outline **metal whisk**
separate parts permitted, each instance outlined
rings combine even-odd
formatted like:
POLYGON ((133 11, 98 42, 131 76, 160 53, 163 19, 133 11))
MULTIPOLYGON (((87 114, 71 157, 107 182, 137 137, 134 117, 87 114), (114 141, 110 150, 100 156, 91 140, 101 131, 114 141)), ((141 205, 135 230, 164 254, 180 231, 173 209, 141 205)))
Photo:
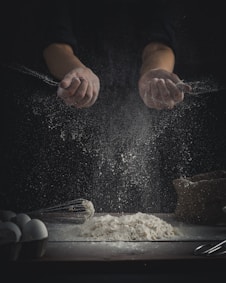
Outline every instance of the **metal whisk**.
POLYGON ((225 255, 226 253, 226 240, 224 240, 216 244, 214 244, 210 243, 201 245, 195 248, 194 253, 194 255, 211 256, 211 255, 215 256, 220 255, 225 255))
POLYGON ((92 218, 95 212, 94 206, 93 205, 91 201, 82 198, 78 198, 73 200, 67 201, 61 204, 56 205, 29 212, 27 214, 38 215, 36 214, 41 215, 48 219, 52 218, 50 217, 64 219, 79 223, 82 223, 88 219, 92 218))

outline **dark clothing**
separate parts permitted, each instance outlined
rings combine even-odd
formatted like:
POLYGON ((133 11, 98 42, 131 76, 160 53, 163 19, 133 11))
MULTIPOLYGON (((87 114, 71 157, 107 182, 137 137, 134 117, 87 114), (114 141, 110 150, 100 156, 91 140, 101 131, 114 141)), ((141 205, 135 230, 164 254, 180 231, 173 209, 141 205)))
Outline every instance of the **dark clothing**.
POLYGON ((53 5, 47 7, 43 22, 44 38, 44 46, 54 43, 66 43, 72 46, 77 55, 83 42, 89 42, 91 48, 94 46, 99 46, 107 41, 111 41, 113 45, 120 44, 136 45, 141 50, 147 44, 152 41, 156 41, 164 43, 172 48, 176 53, 175 27, 176 21, 174 1, 168 1, 118 0, 98 0, 94 1, 84 0, 79 1, 61 0, 56 0, 53 5))

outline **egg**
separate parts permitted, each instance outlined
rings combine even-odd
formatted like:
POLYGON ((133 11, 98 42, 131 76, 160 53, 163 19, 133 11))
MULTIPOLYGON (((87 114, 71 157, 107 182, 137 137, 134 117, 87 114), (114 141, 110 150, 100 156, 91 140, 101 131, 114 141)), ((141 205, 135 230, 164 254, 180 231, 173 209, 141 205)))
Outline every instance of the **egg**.
POLYGON ((1 245, 9 243, 14 243, 18 240, 17 239, 15 232, 1 225, 1 222, 0 225, 0 248, 1 246, 1 245))
POLYGON ((14 211, 8 210, 1 210, 0 213, 0 219, 3 221, 10 221, 11 218, 16 216, 16 213, 14 211))
POLYGON ((43 239, 48 237, 48 231, 45 224, 39 219, 33 218, 24 225, 22 231, 22 241, 27 241, 38 240, 43 239))
MULTIPOLYGON (((10 221, 4 221, 6 222, 1 222, 0 225, 0 231, 2 230, 7 231, 5 230, 12 231, 14 234, 16 236, 12 238, 15 238, 15 242, 19 242, 21 238, 22 234, 21 230, 18 225, 17 225, 14 223, 10 221)), ((7 232, 3 232, 6 233, 7 235, 7 232)))
POLYGON ((22 230, 24 225, 29 221, 31 220, 30 216, 24 213, 17 213, 19 214, 15 214, 17 215, 13 217, 12 216, 11 221, 18 225, 21 230, 22 230))

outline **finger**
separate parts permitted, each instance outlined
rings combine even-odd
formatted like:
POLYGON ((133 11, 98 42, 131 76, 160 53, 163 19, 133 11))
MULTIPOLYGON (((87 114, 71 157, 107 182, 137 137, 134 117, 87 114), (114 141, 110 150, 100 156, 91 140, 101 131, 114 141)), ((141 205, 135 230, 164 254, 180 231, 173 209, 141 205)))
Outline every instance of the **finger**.
POLYGON ((71 74, 67 74, 61 81, 59 85, 62 88, 66 89, 70 87, 74 82, 78 84, 80 83, 80 79, 76 76, 71 74))
POLYGON ((87 107, 89 106, 91 99, 92 101, 93 93, 93 89, 92 85, 88 85, 86 93, 82 100, 81 100, 77 103, 76 107, 80 108, 87 107))
POLYGON ((155 108, 155 102, 153 98, 153 95, 155 91, 157 91, 155 84, 150 81, 148 86, 146 86, 146 90, 145 88, 143 98, 145 104, 150 108, 155 108))
MULTIPOLYGON (((75 77, 70 80, 70 85, 66 88, 62 88, 60 83, 60 87, 59 85, 57 92, 57 95, 62 98, 66 98, 74 95, 81 82, 79 78, 77 78, 75 77)), ((65 80, 68 82, 69 82, 69 80, 65 80)))
POLYGON ((158 79, 153 79, 150 83, 150 92, 148 96, 149 100, 149 104, 154 108, 160 110, 164 108, 164 106, 161 100, 162 100, 161 97, 157 84, 158 79))
POLYGON ((89 103, 86 104, 85 107, 89 107, 93 105, 96 101, 98 97, 100 88, 100 84, 98 80, 97 82, 94 82, 93 85, 93 92, 91 100, 90 99, 89 103))
POLYGON ((69 87, 71 83, 71 79, 69 78, 65 78, 60 82, 59 87, 60 87, 64 89, 65 89, 69 87))
POLYGON ((68 95, 66 96, 71 96, 73 97, 79 88, 82 83, 81 79, 76 77, 73 77, 73 78, 70 85, 66 90, 68 92, 64 92, 68 95))
POLYGON ((93 94, 91 99, 88 105, 85 106, 87 107, 92 106, 96 101, 98 97, 99 93, 100 86, 98 85, 100 84, 93 83, 93 94))
POLYGON ((170 77, 166 78, 168 79, 172 81, 172 82, 176 84, 177 83, 181 81, 179 77, 177 77, 179 76, 174 73, 170 73, 170 77))
POLYGON ((183 101, 184 97, 184 95, 183 91, 180 90, 172 81, 167 79, 165 82, 168 89, 175 102, 175 103, 179 103, 179 102, 183 101))
POLYGON ((79 105, 82 101, 84 98, 87 92, 88 86, 88 81, 84 79, 80 78, 80 83, 78 87, 77 87, 75 92, 74 93, 74 101, 79 105))
POLYGON ((79 79, 79 84, 78 86, 78 81, 76 77, 70 86, 67 90, 64 90, 62 94, 59 94, 60 92, 60 90, 58 91, 58 95, 63 99, 66 105, 71 106, 79 107, 79 104, 85 95, 87 83, 83 80, 79 79))
POLYGON ((181 90, 181 91, 186 93, 187 92, 191 92, 192 91, 192 87, 189 85, 182 82, 178 82, 176 85, 179 90, 181 90))
POLYGON ((162 104, 163 104, 165 109, 171 109, 173 108, 175 104, 174 101, 171 96, 169 91, 166 86, 165 81, 166 80, 160 79, 159 79, 157 83, 158 89, 159 90, 159 94, 161 97, 162 104))

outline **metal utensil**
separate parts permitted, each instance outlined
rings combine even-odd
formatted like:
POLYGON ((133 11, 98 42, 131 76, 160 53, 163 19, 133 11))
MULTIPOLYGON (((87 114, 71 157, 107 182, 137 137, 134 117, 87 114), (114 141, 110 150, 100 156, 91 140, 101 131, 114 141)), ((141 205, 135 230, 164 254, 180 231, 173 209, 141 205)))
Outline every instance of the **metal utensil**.
POLYGON ((226 87, 221 85, 218 85, 214 82, 199 81, 187 82, 182 81, 180 82, 179 82, 175 85, 182 91, 184 91, 184 89, 183 84, 185 83, 191 87, 191 89, 190 91, 186 91, 185 90, 185 94, 197 96, 204 94, 212 93, 224 90, 226 90, 226 87))
POLYGON ((11 69, 19 72, 36 78, 43 81, 45 83, 49 85, 54 87, 58 87, 59 83, 48 76, 46 75, 33 70, 23 65, 7 65, 6 67, 10 68, 11 69))
POLYGON ((95 211, 92 202, 88 200, 81 198, 80 198, 68 201, 61 204, 56 205, 41 209, 32 211, 27 213, 27 214, 32 215, 43 215, 48 217, 57 213, 64 214, 62 213, 70 214, 76 222, 82 223, 88 219, 93 217, 95 211))
POLYGON ((194 253, 194 255, 199 256, 213 256, 222 255, 226 254, 226 240, 224 240, 220 242, 216 244, 214 244, 210 243, 201 245, 195 248, 194 253))

